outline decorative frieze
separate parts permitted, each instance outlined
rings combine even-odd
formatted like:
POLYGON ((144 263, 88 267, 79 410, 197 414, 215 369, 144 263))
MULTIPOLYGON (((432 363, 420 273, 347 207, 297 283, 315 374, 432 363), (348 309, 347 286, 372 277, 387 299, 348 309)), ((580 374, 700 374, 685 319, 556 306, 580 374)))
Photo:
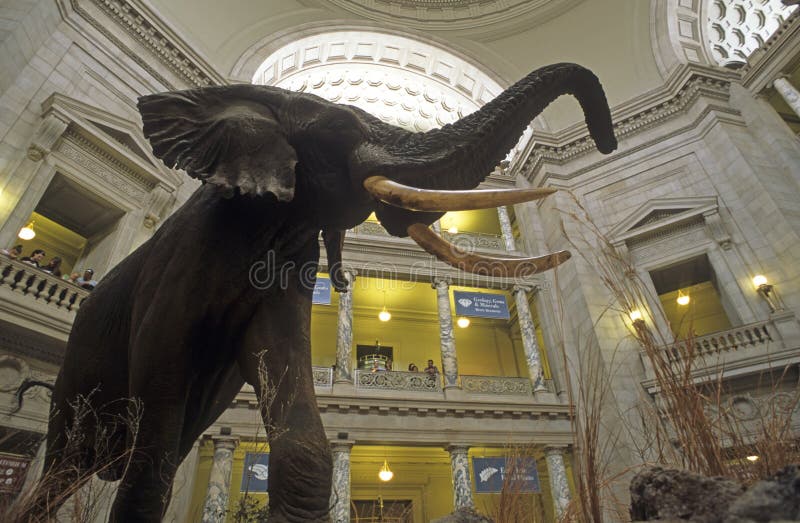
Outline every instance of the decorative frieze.
POLYGON ((152 52, 162 63, 179 77, 186 81, 188 86, 199 87, 226 83, 222 77, 217 75, 208 65, 199 66, 199 57, 191 56, 179 46, 177 37, 168 34, 149 20, 139 7, 126 0, 69 0, 72 9, 119 48, 134 62, 167 88, 173 90, 183 86, 177 86, 152 67, 151 62, 138 51, 131 49, 120 40, 116 33, 94 17, 92 13, 83 6, 84 2, 90 1, 114 21, 127 33, 152 52))
MULTIPOLYGON (((668 84, 665 93, 654 100, 626 115, 623 108, 615 108, 613 118, 615 135, 620 140, 636 135, 686 113, 691 106, 701 97, 726 102, 718 110, 738 114, 736 110, 727 106, 731 82, 734 77, 732 73, 721 73, 696 66, 686 66, 682 72, 684 79, 678 81, 675 88, 668 84)), ((537 130, 528 148, 530 152, 521 166, 516 170, 531 180, 543 163, 563 165, 596 150, 595 145, 584 126, 564 134, 571 136, 565 141, 560 141, 556 135, 537 130)), ((582 170, 571 174, 574 176, 583 172, 582 170)))
POLYGON ((77 133, 68 130, 56 150, 65 157, 74 162, 83 169, 83 172, 93 175, 97 180, 118 191, 122 194, 138 202, 144 202, 147 195, 154 187, 154 183, 147 180, 111 156, 107 154, 94 144, 77 133))
POLYGON ((396 390, 401 391, 432 392, 442 392, 441 381, 438 375, 430 375, 423 372, 389 371, 383 371, 373 372, 356 370, 356 389, 396 390))
POLYGON ((489 376, 462 375, 461 380, 462 388, 467 392, 477 394, 506 395, 511 395, 530 396, 532 393, 532 384, 531 380, 527 378, 511 377, 489 376))

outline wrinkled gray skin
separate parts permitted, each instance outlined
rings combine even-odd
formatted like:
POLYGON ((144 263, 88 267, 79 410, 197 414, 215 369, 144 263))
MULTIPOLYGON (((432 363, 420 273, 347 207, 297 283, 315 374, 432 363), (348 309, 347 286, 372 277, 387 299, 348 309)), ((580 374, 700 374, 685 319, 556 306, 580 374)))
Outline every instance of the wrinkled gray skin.
POLYGON ((261 392, 255 356, 265 349, 269 378, 280 387, 267 415, 280 434, 270 438, 270 522, 330 521, 331 455, 314 398, 309 335, 312 286, 297 269, 288 272, 288 284, 259 289, 249 283, 252 264, 273 258, 275 262, 257 272, 260 280, 290 261, 316 274, 321 230, 335 286, 343 286, 339 267, 344 231, 362 222, 373 210, 390 234, 404 236, 410 223, 432 224, 441 214, 412 212, 376 202, 361 186, 368 176, 381 175, 405 184, 432 189, 468 189, 476 187, 505 156, 531 121, 555 98, 572 93, 583 106, 591 134, 603 153, 616 148, 607 101, 594 74, 573 64, 558 64, 533 72, 475 113, 441 129, 414 134, 382 122, 359 109, 330 103, 314 95, 294 93, 273 87, 233 85, 146 96, 139 101, 145 135, 163 162, 207 182, 146 242, 105 277, 78 311, 53 396, 46 465, 64 480, 53 484, 50 503, 59 491, 76 480, 75 468, 91 471, 133 445, 137 450, 129 467, 105 467, 103 479, 122 479, 110 520, 159 522, 169 498, 175 471, 195 441, 229 405, 245 381, 261 392), (87 418, 79 428, 86 437, 75 449, 65 448, 66 434, 74 424, 70 403, 80 395, 88 396, 98 415, 87 418), (125 397, 141 400, 143 412, 136 441, 114 417, 124 415, 125 397), (113 434, 107 449, 96 451, 98 427, 113 434))

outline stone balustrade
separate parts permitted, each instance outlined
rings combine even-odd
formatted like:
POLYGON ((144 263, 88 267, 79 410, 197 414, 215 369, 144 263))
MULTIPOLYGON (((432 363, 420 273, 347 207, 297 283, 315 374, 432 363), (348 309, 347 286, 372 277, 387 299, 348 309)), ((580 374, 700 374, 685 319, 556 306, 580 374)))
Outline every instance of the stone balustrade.
POLYGON ((441 380, 439 375, 432 376, 422 372, 390 371, 381 371, 375 372, 369 371, 355 370, 355 385, 356 389, 388 390, 426 392, 442 392, 442 387, 441 380))
POLYGON ((333 385, 333 367, 325 367, 313 366, 312 369, 313 375, 313 379, 314 387, 319 388, 331 388, 333 385))
POLYGON ((70 311, 76 311, 90 292, 72 283, 38 269, 28 264, 0 255, 0 287, 9 288, 13 291, 33 298, 50 306, 70 311))
POLYGON ((531 396, 533 392, 530 378, 518 377, 484 376, 476 375, 461 375, 461 381, 462 387, 466 392, 474 394, 503 395, 514 395, 531 396))
POLYGON ((774 340, 772 331, 773 327, 769 320, 747 325, 696 337, 691 340, 678 340, 672 345, 661 348, 672 363, 682 360, 685 354, 693 353, 698 358, 709 357, 750 347, 761 346, 765 347, 774 340))

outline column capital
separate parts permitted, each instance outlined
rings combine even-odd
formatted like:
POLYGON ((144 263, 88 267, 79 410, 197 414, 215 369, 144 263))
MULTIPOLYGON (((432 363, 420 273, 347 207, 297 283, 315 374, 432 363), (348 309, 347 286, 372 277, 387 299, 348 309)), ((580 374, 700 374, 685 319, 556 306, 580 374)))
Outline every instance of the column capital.
POLYGON ((547 458, 547 456, 563 456, 568 451, 569 447, 568 445, 548 445, 544 447, 544 454, 547 458))
POLYGON ((342 440, 336 439, 338 440, 330 440, 329 443, 332 451, 336 452, 340 452, 345 451, 350 452, 355 443, 355 440, 342 440))
POLYGON ((213 442, 215 450, 219 448, 233 450, 238 446, 240 440, 238 436, 224 435, 215 435, 210 438, 213 442))
POLYGON ((452 282, 450 277, 444 276, 434 276, 431 281, 431 288, 449 288, 452 282))
POLYGON ((520 292, 527 293, 531 292, 538 291, 539 285, 533 284, 515 284, 512 288, 512 294, 516 294, 520 292))
POLYGON ((448 452, 452 454, 467 454, 472 445, 466 444, 448 444, 443 448, 448 452))

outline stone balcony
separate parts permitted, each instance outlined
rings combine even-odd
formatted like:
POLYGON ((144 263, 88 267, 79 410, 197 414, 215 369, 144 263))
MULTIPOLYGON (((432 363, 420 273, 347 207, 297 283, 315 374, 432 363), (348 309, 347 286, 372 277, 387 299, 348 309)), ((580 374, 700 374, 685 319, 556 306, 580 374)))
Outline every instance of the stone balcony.
MULTIPOLYGON (((661 353, 672 366, 676 373, 682 373, 687 363, 686 359, 692 355, 691 371, 694 378, 699 381, 716 378, 721 375, 725 378, 777 370, 779 373, 785 366, 800 362, 800 335, 800 326, 792 313, 782 312, 774 313, 770 319, 696 337, 690 340, 677 340, 672 344, 660 348, 661 353)), ((649 359, 643 351, 641 357, 646 370, 646 379, 643 383, 651 393, 656 391, 655 374, 649 359)))
POLYGON ((90 292, 58 277, 44 272, 30 265, 0 255, 0 322, 3 326, 3 341, 11 346, 20 345, 33 348, 36 353, 28 355, 57 364, 62 359, 63 347, 69 335, 76 312, 90 292))
MULTIPOLYGON (((355 371, 353 383, 334 382, 331 367, 314 367, 315 391, 326 431, 332 440, 346 432, 349 438, 363 443, 392 441, 398 444, 421 445, 468 444, 503 445, 535 442, 543 444, 570 444, 572 440, 570 407, 560 402, 552 392, 538 392, 534 396, 529 378, 494 376, 460 376, 460 387, 444 389, 440 376, 431 376, 421 372, 389 371, 355 371)), ((228 426, 237 434, 257 434, 260 429, 260 418, 257 399, 252 387, 246 385, 231 406, 207 432, 212 435, 221 426, 228 426)))

